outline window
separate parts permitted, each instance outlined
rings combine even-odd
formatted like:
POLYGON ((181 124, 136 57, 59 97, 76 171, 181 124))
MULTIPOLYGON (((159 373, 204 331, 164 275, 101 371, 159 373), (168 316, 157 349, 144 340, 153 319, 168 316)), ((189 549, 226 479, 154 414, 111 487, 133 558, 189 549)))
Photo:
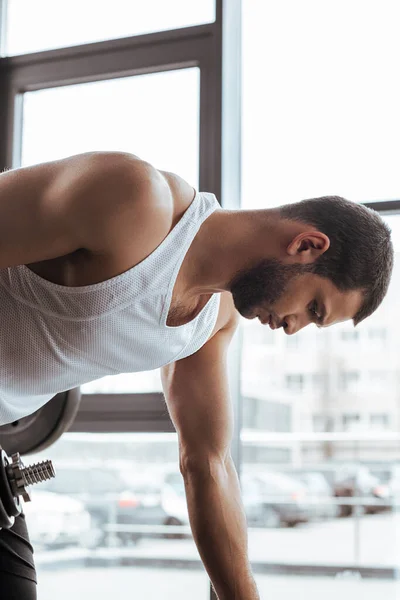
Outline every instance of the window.
POLYGON ((321 372, 317 372, 312 374, 312 384, 313 382, 314 389, 319 390, 323 389, 323 388, 326 383, 326 373, 321 372))
POLYGON ((258 431, 261 429, 268 431, 290 431, 291 427, 291 420, 292 412, 291 407, 276 401, 265 399, 245 397, 243 404, 242 427, 245 429, 251 429, 258 431))
POLYGON ((338 383, 341 390, 346 391, 350 389, 359 381, 360 377, 360 372, 354 371, 344 371, 339 373, 338 383))
POLYGON ((285 375, 285 384, 288 389, 297 391, 301 391, 303 388, 305 381, 305 376, 302 374, 289 374, 285 375))
POLYGON ((6 55, 14 55, 88 43, 190 26, 215 21, 215 0, 193 0, 189 2, 182 0, 147 0, 143 2, 136 0, 113 0, 112 6, 105 0, 58 0, 54 2, 50 0, 6 0, 7 14, 6 26, 7 40, 5 51, 6 55))
POLYGON ((343 429, 346 431, 351 430, 357 427, 360 423, 361 419, 359 414, 344 414, 342 417, 343 429))
POLYGON ((379 328, 373 328, 369 329, 368 334, 370 340, 375 341, 380 341, 382 342, 386 340, 387 336, 387 331, 385 328, 381 328, 377 327, 379 328))
POLYGON ((359 332, 356 330, 348 330, 340 332, 340 339, 344 341, 355 341, 359 339, 359 332))
POLYGON ((370 423, 372 428, 377 429, 388 429, 390 424, 390 418, 388 414, 383 414, 375 413, 370 415, 370 423))
POLYGON ((313 431, 318 432, 322 432, 327 430, 327 416, 318 414, 312 416, 313 431))

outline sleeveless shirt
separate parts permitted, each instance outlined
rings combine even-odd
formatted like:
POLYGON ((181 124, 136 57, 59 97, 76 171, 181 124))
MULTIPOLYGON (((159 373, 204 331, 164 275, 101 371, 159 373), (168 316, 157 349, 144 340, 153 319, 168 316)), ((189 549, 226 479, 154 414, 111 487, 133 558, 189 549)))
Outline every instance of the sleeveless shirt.
POLYGON ((175 226, 155 250, 140 263, 120 275, 96 284, 78 287, 68 287, 50 282, 36 274, 24 265, 0 269, 0 425, 9 423, 32 413, 42 406, 56 394, 108 375, 155 369, 193 354, 206 343, 213 330, 218 314, 220 295, 214 294, 199 314, 190 323, 172 328, 166 324, 174 286, 180 267, 191 244, 202 223, 220 206, 213 194, 196 192, 195 198, 175 226))

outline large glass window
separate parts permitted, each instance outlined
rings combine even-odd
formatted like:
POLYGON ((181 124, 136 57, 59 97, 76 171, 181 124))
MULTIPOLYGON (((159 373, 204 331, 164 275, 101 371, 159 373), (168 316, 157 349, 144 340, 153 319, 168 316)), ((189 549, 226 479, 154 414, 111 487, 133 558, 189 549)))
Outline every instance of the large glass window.
MULTIPOLYGON (((197 67, 151 74, 41 90, 24 94, 23 113, 22 166, 48 161, 87 151, 112 150, 132 152, 160 169, 177 173, 197 189, 199 173, 199 116, 200 72, 197 67)), ((83 393, 123 393, 161 391, 160 372, 155 371, 106 378, 82 387, 83 393)))
POLYGON ((41 0, 5 0, 7 20, 6 25, 6 45, 4 50, 6 55, 16 55, 130 36, 196 25, 215 21, 215 0, 147 0, 143 2, 136 0, 114 0, 111 5, 108 0, 41 0))
POLYGON ((246 208, 277 205, 306 198, 335 194, 360 202, 400 198, 400 184, 398 175, 400 124, 400 81, 397 75, 400 44, 397 28, 400 16, 400 4, 394 0, 366 2, 362 0, 340 0, 330 3, 311 0, 276 2, 269 0, 243 0, 243 203, 246 208))
MULTIPOLYGON (((292 577, 286 579, 287 590, 306 598, 355 597, 372 598, 381 593, 393 600, 400 590, 394 580, 397 567, 399 438, 400 414, 400 360, 398 349, 400 326, 397 318, 400 283, 399 216, 384 217, 392 228, 396 252, 393 279, 389 294, 378 311, 355 329, 349 322, 321 331, 311 325, 291 339, 281 330, 273 332, 252 321, 242 321, 243 339, 241 381, 243 404, 242 457, 242 487, 253 503, 249 544, 252 564, 277 565, 292 577), (334 582, 325 578, 330 571, 340 575, 334 582), (299 583, 294 574, 309 572, 299 583)), ((400 87, 397 76, 400 45, 393 29, 399 15, 397 2, 337 2, 329 4, 311 0, 282 2, 243 0, 243 119, 242 208, 266 208, 311 197, 335 194, 360 202, 400 199, 398 172, 400 123, 399 113, 400 87)), ((270 581, 264 592, 279 596, 278 589, 270 581)), ((265 582, 257 576, 261 590, 265 582)))

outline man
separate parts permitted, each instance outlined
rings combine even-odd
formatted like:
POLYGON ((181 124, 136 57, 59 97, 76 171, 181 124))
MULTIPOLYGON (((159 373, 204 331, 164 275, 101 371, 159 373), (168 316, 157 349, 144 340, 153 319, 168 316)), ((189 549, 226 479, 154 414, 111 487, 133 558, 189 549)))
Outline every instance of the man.
MULTIPOLYGON (((0 348, 0 423, 7 423, 32 413, 56 393, 108 374, 161 368, 166 401, 179 438, 180 466, 184 478, 192 532, 202 559, 220 600, 251 600, 259 598, 248 561, 246 524, 237 476, 230 454, 232 416, 225 365, 228 346, 237 326, 239 315, 257 319, 274 329, 282 327, 290 336, 312 322, 320 328, 351 319, 357 324, 377 308, 387 292, 394 257, 388 229, 377 213, 341 198, 327 197, 269 210, 223 211, 212 194, 194 192, 185 181, 173 174, 157 170, 129 153, 95 152, 0 174, 0 291, 1 313, 0 348)), ((5 552, 0 567, 9 586, 34 578, 31 552, 24 525, 18 518, 14 530, 0 532, 5 552), (24 565, 20 564, 11 544, 25 542, 24 565)))

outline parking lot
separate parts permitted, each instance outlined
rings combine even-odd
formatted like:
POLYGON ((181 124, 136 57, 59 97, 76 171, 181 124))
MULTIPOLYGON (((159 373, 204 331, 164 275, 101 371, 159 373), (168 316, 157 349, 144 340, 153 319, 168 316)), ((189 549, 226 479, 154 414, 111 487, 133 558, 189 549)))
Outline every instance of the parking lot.
MULTIPOLYGON (((291 565, 326 566, 341 566, 342 571, 335 577, 256 574, 256 578, 263 597, 271 597, 275 600, 288 600, 294 597, 320 600, 322 593, 325 600, 337 599, 348 600, 358 597, 368 600, 381 595, 387 600, 394 600, 400 598, 400 583, 394 579, 362 579, 354 569, 358 567, 376 569, 388 567, 393 568, 399 564, 399 554, 396 540, 400 525, 400 515, 386 514, 361 516, 357 530, 354 519, 337 519, 327 522, 303 524, 295 528, 256 530, 249 530, 249 549, 252 562, 286 566, 288 574, 291 565)), ((48 600, 55 598, 56 586, 58 600, 86 598, 89 593, 100 600, 108 600, 112 593, 116 598, 123 598, 129 585, 134 591, 134 597, 142 598, 185 599, 190 596, 191 600, 203 600, 207 597, 208 581, 201 568, 192 569, 187 561, 198 560, 197 550, 192 540, 142 539, 136 546, 119 548, 102 547, 92 551, 71 548, 57 551, 36 551, 39 580, 39 600, 48 600), (108 568, 84 567, 84 559, 88 557, 102 559, 108 568), (174 560, 181 561, 180 569, 163 568, 162 562, 174 560), (142 562, 147 560, 149 566, 135 566, 135 560, 142 562), (129 564, 124 567, 119 566, 122 559, 129 564), (80 556, 82 565, 76 564, 80 556)))

